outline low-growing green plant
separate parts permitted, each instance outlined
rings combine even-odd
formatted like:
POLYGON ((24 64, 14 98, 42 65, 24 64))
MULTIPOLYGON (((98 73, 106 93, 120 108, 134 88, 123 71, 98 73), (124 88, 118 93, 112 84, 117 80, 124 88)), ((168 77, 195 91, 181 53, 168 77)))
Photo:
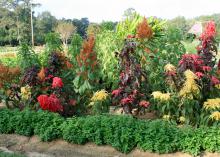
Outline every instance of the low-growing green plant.
POLYGON ((70 143, 83 144, 89 142, 93 142, 99 145, 107 144, 112 146, 123 153, 128 153, 137 146, 140 150, 162 153, 169 153, 179 151, 187 152, 195 156, 200 154, 203 151, 216 152, 220 152, 219 142, 220 136, 219 125, 215 127, 207 127, 195 128, 186 125, 178 126, 175 124, 171 124, 167 121, 163 120, 139 120, 130 116, 124 116, 102 115, 80 117, 76 117, 65 119, 59 116, 58 114, 42 111, 35 112, 28 109, 22 111, 16 110, 0 109, 0 133, 17 133, 23 135, 30 136, 34 134, 39 136, 44 141, 50 141, 58 138, 62 138, 70 143))
POLYGON ((59 114, 48 114, 48 112, 38 111, 38 113, 35 119, 34 120, 34 134, 38 135, 42 140, 43 141, 49 141, 62 137, 61 126, 61 125, 64 121, 64 118, 57 116, 59 114))
POLYGON ((24 155, 19 154, 15 153, 9 153, 0 151, 0 157, 27 157, 24 155))

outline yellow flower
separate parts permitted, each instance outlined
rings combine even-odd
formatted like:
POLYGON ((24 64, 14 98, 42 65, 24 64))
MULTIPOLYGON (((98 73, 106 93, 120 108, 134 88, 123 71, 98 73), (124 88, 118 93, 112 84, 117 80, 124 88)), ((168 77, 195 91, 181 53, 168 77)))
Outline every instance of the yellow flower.
POLYGON ((162 101, 168 101, 170 98, 170 93, 163 93, 159 91, 156 91, 151 94, 152 95, 154 99, 158 99, 162 101))
POLYGON ((204 101, 204 105, 203 105, 205 109, 216 109, 220 108, 220 98, 217 98, 213 99, 208 99, 205 103, 204 101))
POLYGON ((28 100, 31 96, 31 87, 27 85, 23 87, 21 87, 21 98, 24 100, 28 100))
POLYGON ((168 120, 172 117, 169 115, 163 115, 163 118, 164 120, 168 120))
POLYGON ((92 102, 100 101, 107 100, 105 99, 109 96, 108 95, 107 91, 103 90, 99 91, 96 91, 98 92, 94 93, 93 97, 91 99, 92 102))
POLYGON ((90 102, 88 106, 90 107, 94 105, 95 103, 94 102, 90 102))
POLYGON ((179 122, 184 123, 186 119, 184 118, 186 117, 182 116, 180 117, 179 118, 179 122))
POLYGON ((144 76, 141 76, 141 81, 144 82, 146 80, 144 76))
POLYGON ((220 89, 220 84, 215 85, 216 88, 219 89, 220 89))
POLYGON ((176 67, 173 65, 169 63, 170 64, 165 65, 164 68, 165 72, 167 72, 176 71, 176 67))
POLYGON ((193 99, 193 95, 198 95, 200 91, 200 89, 196 82, 196 79, 198 79, 196 75, 191 71, 190 70, 186 70, 184 73, 184 74, 186 78, 186 79, 185 83, 184 83, 182 88, 179 93, 180 96, 186 98, 193 99))
POLYGON ((184 73, 184 74, 187 80, 188 79, 194 79, 194 80, 199 78, 190 70, 186 70, 184 73))
POLYGON ((220 112, 218 111, 216 111, 214 112, 210 115, 210 118, 213 120, 219 121, 220 119, 220 112))

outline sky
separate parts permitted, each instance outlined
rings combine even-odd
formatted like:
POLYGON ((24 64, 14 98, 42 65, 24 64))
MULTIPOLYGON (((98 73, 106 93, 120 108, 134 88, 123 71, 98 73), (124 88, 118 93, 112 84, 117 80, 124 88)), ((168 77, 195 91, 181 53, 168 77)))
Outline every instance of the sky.
POLYGON ((191 18, 196 17, 202 15, 210 15, 216 13, 220 13, 220 0, 34 0, 34 2, 40 3, 43 5, 40 7, 35 9, 36 13, 38 14, 43 11, 50 11, 52 15, 60 19, 63 18, 71 19, 75 18, 79 19, 84 17, 88 17, 91 22, 114 21, 119 21, 122 17, 125 10, 129 8, 133 8, 142 15, 147 17, 151 16, 155 16, 166 19, 171 19, 178 16, 183 16, 187 18, 191 18))

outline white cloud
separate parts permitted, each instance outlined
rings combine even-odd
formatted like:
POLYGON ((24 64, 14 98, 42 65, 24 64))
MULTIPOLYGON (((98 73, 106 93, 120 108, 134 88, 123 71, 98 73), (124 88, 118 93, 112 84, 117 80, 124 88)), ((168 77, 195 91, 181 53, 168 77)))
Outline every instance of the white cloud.
POLYGON ((35 9, 38 11, 42 11, 47 10, 51 12, 55 16, 58 18, 63 18, 63 17, 72 19, 77 18, 88 17, 90 21, 96 22, 100 22, 103 20, 109 20, 116 21, 120 20, 122 16, 124 11, 128 8, 133 8, 141 14, 147 16, 155 16, 163 18, 169 18, 167 19, 173 18, 177 16, 184 16, 187 18, 191 18, 196 16, 216 13, 220 13, 220 0, 55 0, 34 0, 42 4, 41 8, 35 9))

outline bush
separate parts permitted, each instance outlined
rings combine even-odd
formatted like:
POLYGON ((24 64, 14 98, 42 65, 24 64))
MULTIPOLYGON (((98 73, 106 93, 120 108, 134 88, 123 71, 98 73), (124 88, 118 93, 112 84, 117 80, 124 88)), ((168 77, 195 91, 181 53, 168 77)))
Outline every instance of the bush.
POLYGON ((74 117, 66 120, 57 114, 43 111, 36 112, 26 109, 22 111, 15 110, 1 109, 0 112, 0 133, 17 133, 21 135, 30 136, 34 134, 39 136, 44 141, 50 141, 61 137, 68 142, 79 144, 84 144, 88 142, 93 142, 99 145, 106 144, 111 146, 124 153, 128 153, 136 147, 144 151, 148 151, 160 153, 169 153, 177 151, 181 151, 189 153, 196 156, 202 152, 200 151, 220 152, 220 132, 218 127, 193 128, 189 126, 183 126, 179 127, 175 124, 171 124, 166 121, 158 120, 150 121, 152 120, 138 120, 130 116, 119 116, 101 115, 81 117, 74 117))
POLYGON ((9 124, 13 124, 14 132, 21 135, 29 136, 33 135, 33 119, 36 117, 32 115, 35 115, 34 112, 33 112, 29 110, 25 110, 22 112, 17 111, 17 112, 14 116, 10 118, 9 124))
POLYGON ((0 110, 0 118, 1 116, 0 121, 0 133, 11 133, 13 132, 13 128, 12 124, 8 123, 10 122, 10 118, 11 119, 16 115, 13 115, 17 112, 16 111, 12 112, 9 110, 0 110))
POLYGON ((147 150, 152 152, 163 153, 175 152, 178 148, 177 142, 182 139, 179 139, 180 130, 174 125, 169 124, 165 122, 162 122, 158 120, 154 121, 149 121, 147 126, 145 121, 141 122, 140 121, 138 127, 137 125, 138 133, 136 139, 139 148, 145 151, 147 151, 147 150))
POLYGON ((45 112, 41 110, 37 112, 37 115, 34 120, 34 134, 38 135, 41 139, 43 141, 50 141, 54 139, 56 139, 62 137, 61 126, 61 125, 64 121, 64 118, 61 117, 54 113, 45 112))
POLYGON ((23 155, 11 153, 8 153, 0 151, 0 157, 26 157, 23 155))

